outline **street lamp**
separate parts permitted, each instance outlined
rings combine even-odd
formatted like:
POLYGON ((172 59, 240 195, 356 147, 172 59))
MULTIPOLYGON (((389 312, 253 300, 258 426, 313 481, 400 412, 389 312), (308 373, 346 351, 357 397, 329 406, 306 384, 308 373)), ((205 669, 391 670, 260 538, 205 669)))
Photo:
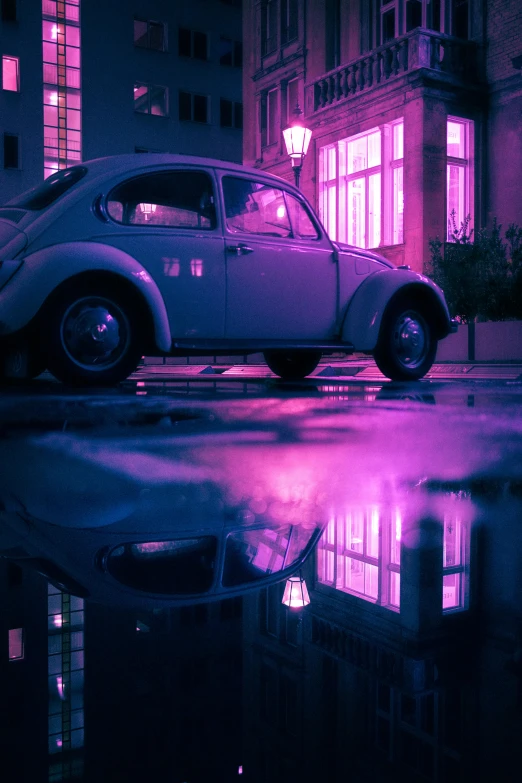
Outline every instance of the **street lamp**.
POLYGON ((300 574, 295 576, 291 576, 286 582, 283 596, 282 603, 290 608, 297 609, 301 609, 310 604, 310 599, 308 590, 304 579, 300 574))
POLYGON ((293 113, 295 119, 283 132, 287 153, 291 157, 292 166, 294 170, 295 182, 296 187, 299 188, 299 182, 301 169, 308 150, 312 132, 309 128, 305 127, 301 119, 302 111, 297 103, 293 113))

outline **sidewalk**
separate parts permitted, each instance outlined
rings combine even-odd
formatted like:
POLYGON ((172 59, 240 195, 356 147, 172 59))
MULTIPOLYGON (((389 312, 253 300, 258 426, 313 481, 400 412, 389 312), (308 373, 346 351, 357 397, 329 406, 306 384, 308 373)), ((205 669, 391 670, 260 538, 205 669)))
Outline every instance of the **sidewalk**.
MULTIPOLYGON (((220 376, 225 379, 243 379, 251 381, 277 377, 263 362, 244 364, 244 357, 238 357, 238 363, 229 362, 221 364, 217 362, 207 363, 203 361, 199 364, 192 363, 174 364, 147 357, 145 361, 130 378, 134 380, 164 380, 169 379, 184 380, 220 376)), ((454 362, 436 362, 424 378, 442 380, 462 379, 485 380, 505 380, 522 381, 522 362, 472 362, 468 361, 454 362)), ((385 377, 379 370, 371 357, 359 355, 344 357, 326 357, 308 377, 329 380, 387 381, 385 377)))

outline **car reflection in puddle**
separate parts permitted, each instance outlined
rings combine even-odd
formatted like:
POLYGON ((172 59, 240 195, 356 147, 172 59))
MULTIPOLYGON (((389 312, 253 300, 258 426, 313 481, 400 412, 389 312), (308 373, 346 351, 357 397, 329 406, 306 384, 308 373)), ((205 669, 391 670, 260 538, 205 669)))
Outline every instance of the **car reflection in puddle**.
MULTIPOLYGON (((149 680, 171 683, 170 672, 199 656, 193 681, 175 691, 184 716, 197 697, 197 745, 218 735, 249 780, 275 780, 257 770, 291 770, 301 779, 335 780, 349 758, 353 780, 399 779, 425 780, 507 780, 519 753, 522 636, 520 557, 522 549, 522 424, 509 410, 481 416, 423 406, 422 420, 416 410, 352 408, 341 411, 318 399, 232 401, 174 432, 162 425, 99 431, 13 434, 0 442, 0 555, 38 570, 49 580, 49 747, 52 754, 83 745, 83 738, 66 740, 65 707, 74 714, 75 695, 83 685, 83 651, 74 647, 74 634, 83 633, 83 603, 133 609, 131 631, 150 640, 149 680), (179 634, 154 630, 159 608, 197 608, 230 596, 243 597, 234 650, 224 645, 220 619, 207 621, 213 647, 179 623, 179 634), (196 695, 202 664, 217 651, 229 665, 229 681, 212 673, 215 705, 234 695, 235 718, 223 729, 204 717, 207 701, 196 695), (283 581, 297 571, 306 579, 312 603, 300 614, 282 605, 283 581), (65 673, 65 638, 76 660, 65 673), (159 675, 155 661, 166 644, 169 651, 159 675), (274 740, 274 729, 282 727, 292 742, 274 740)), ((189 749, 187 733, 175 732, 167 716, 163 735, 184 761, 182 779, 195 779, 219 767, 219 760, 189 749)), ((145 724, 139 705, 128 717, 112 705, 107 720, 90 716, 91 732, 120 718, 137 733, 145 724)), ((23 656, 23 633, 14 627, 8 636, 11 661, 23 656)), ((119 638, 121 627, 104 621, 99 650, 119 638)), ((174 695, 174 687, 161 686, 155 704, 159 715, 174 695)), ((169 753, 155 759, 158 775, 170 769, 169 753)), ((112 686, 114 655, 103 680, 112 686)), ((115 747, 119 764, 127 735, 115 747)), ((140 759, 129 750, 128 769, 140 759)))

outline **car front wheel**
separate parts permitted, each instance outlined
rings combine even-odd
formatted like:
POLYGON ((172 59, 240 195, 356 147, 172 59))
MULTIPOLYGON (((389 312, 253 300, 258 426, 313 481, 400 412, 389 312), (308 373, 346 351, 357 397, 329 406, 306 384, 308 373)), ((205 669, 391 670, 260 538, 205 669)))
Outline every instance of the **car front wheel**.
POLYGON ((275 351, 264 353, 265 362, 274 373, 285 380, 301 380, 310 374, 317 366, 323 354, 318 351, 294 351, 285 353, 275 351))
POLYGON ((434 362, 437 349, 437 341, 434 336, 433 327, 427 318, 413 302, 403 301, 395 304, 385 313, 381 327, 378 343, 374 352, 374 358, 378 367, 383 374, 394 381, 417 380, 425 376, 434 362))
POLYGON ((45 348, 48 359, 48 368, 61 382, 81 386, 100 386, 113 385, 125 379, 136 369, 142 353, 136 306, 130 299, 115 291, 90 288, 82 290, 69 289, 63 292, 54 303, 47 323, 45 338, 45 348))

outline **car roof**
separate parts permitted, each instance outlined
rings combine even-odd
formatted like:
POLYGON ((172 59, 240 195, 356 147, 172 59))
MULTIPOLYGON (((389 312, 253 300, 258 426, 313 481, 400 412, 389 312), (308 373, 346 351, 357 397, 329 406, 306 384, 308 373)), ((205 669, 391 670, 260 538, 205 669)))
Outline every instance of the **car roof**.
POLYGON ((257 177, 261 176, 276 180, 294 189, 293 183, 278 176, 261 169, 226 160, 182 154, 162 153, 133 153, 103 157, 85 161, 80 164, 88 169, 89 173, 98 175, 106 172, 107 174, 120 173, 138 168, 147 167, 179 165, 196 166, 221 169, 240 174, 249 174, 257 177))

